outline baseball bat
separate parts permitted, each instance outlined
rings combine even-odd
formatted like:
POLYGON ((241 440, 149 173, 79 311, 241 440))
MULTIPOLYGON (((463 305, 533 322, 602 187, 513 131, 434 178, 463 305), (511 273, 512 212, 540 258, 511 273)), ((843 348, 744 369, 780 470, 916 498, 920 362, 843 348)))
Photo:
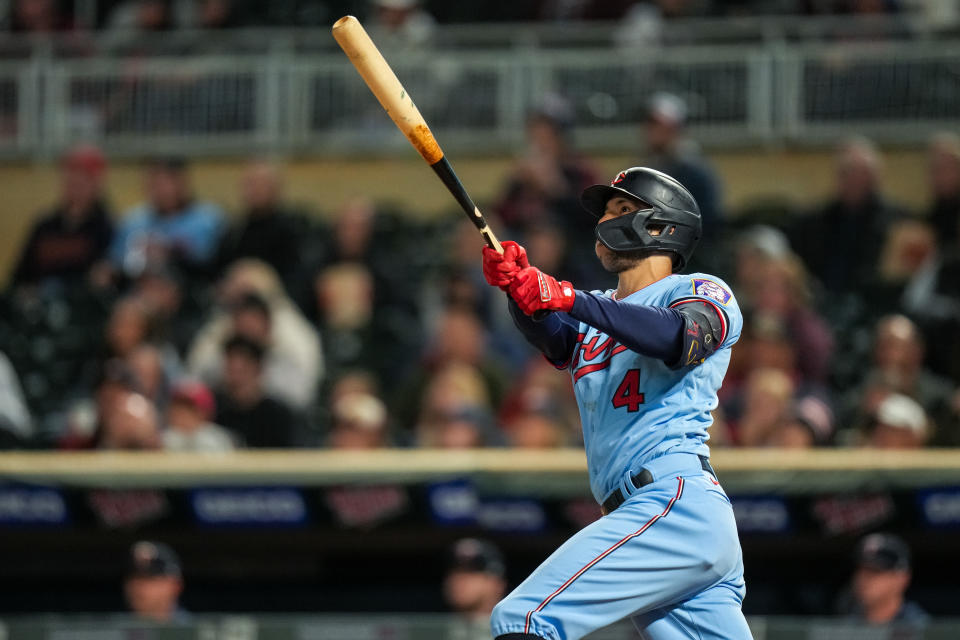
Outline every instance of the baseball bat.
POLYGON ((498 252, 503 253, 502 246, 488 225, 479 209, 472 200, 444 154, 412 98, 405 90, 391 68, 358 20, 348 15, 335 22, 332 28, 333 36, 392 120, 430 166, 457 201, 479 231, 487 245, 498 252))

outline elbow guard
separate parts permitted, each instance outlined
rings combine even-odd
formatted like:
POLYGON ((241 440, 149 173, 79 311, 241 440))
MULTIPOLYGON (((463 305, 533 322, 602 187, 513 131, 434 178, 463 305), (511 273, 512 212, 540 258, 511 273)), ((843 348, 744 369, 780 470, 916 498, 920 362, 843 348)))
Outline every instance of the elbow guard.
POLYGON ((687 300, 673 307, 682 315, 684 323, 682 335, 681 357, 671 368, 679 368, 691 365, 697 365, 701 363, 721 346, 726 337, 727 322, 721 311, 716 306, 701 300, 687 300))

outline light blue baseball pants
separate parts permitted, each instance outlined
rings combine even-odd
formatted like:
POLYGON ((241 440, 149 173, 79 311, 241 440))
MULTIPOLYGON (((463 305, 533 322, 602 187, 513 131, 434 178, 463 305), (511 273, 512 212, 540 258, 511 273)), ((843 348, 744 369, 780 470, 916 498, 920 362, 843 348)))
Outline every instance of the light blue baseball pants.
POLYGON ((741 551, 731 503, 712 475, 703 470, 696 454, 676 453, 660 457, 645 466, 655 481, 637 490, 628 479, 625 485, 632 493, 624 504, 571 537, 495 608, 491 617, 492 636, 513 639, 576 640, 593 631, 625 617, 631 617, 642 637, 652 640, 739 640, 752 638, 740 608, 745 592, 741 551))

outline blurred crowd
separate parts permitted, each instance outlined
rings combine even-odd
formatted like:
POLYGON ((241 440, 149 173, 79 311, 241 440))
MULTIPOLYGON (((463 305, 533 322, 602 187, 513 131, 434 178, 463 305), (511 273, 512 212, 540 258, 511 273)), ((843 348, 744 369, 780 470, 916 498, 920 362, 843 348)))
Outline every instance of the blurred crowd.
MULTIPOLYGON (((582 438, 570 380, 537 355, 512 327, 503 293, 486 285, 480 270, 480 237, 459 212, 423 223, 357 195, 328 217, 298 209, 285 198, 282 166, 253 159, 237 178, 241 209, 231 216, 206 198, 181 157, 156 157, 143 164, 143 202, 126 212, 110 207, 108 159, 94 146, 78 146, 61 157, 60 190, 50 210, 36 215, 0 304, 0 446, 9 448, 227 450, 239 447, 577 447, 582 438)), ((660 168, 688 186, 703 210, 705 236, 690 268, 717 274, 731 283, 747 318, 720 396, 711 435, 713 446, 857 447, 904 448, 960 445, 960 241, 960 140, 948 132, 933 137, 927 153, 928 201, 907 207, 884 196, 882 154, 868 139, 850 138, 836 149, 834 195, 811 210, 767 207, 728 213, 719 176, 686 134, 686 105, 674 95, 656 94, 649 101, 635 164, 660 168)), ((578 194, 588 184, 609 181, 574 147, 569 104, 550 98, 528 118, 526 149, 504 177, 498 197, 484 207, 498 230, 527 247, 531 263, 584 289, 607 289, 615 284, 593 255, 593 219, 579 207, 578 194)))
POLYGON ((249 0, 89 0, 82 2, 59 0, 10 0, 0 25, 11 31, 27 33, 66 32, 85 29, 150 32, 177 29, 224 29, 248 27, 326 25, 344 14, 356 14, 386 32, 394 32, 415 42, 427 39, 436 23, 617 20, 648 26, 659 21, 677 18, 728 17, 759 15, 852 15, 907 14, 924 17, 933 23, 956 22, 960 8, 954 0, 569 0, 521 0, 508 3, 464 0, 454 3, 437 0, 285 0, 266 3, 249 0))

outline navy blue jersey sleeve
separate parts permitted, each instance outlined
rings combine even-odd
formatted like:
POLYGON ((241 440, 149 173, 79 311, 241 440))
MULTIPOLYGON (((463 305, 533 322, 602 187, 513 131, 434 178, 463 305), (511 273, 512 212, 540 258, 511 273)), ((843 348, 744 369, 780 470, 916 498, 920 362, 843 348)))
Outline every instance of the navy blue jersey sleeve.
POLYGON ((670 308, 631 304, 577 289, 573 307, 568 315, 602 331, 635 352, 673 364, 680 360, 683 344, 684 318, 678 310, 670 308))
POLYGON ((570 358, 577 343, 578 326, 567 314, 558 312, 548 314, 542 321, 535 321, 521 310, 513 299, 508 297, 508 307, 514 323, 524 336, 528 342, 541 351, 548 360, 558 368, 565 368, 569 363, 570 358))

